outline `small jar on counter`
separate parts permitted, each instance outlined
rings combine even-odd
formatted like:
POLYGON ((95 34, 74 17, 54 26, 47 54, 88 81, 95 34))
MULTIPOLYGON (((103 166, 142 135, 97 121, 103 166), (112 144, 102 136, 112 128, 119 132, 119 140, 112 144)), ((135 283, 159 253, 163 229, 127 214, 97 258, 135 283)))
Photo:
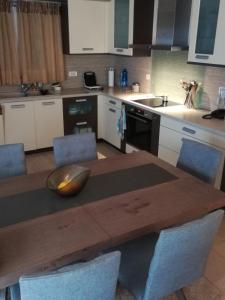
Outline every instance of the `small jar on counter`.
POLYGON ((140 84, 138 82, 134 82, 132 85, 132 91, 135 93, 139 93, 140 91, 140 84))

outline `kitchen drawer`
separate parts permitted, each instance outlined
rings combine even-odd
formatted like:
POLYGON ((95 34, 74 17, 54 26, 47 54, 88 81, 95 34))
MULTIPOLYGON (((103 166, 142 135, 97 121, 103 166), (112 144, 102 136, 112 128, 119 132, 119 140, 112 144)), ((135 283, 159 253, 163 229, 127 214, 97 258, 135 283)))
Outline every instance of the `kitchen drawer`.
POLYGON ((179 155, 177 152, 173 151, 172 150, 160 145, 159 146, 158 153, 158 157, 163 160, 169 163, 174 166, 176 166, 179 155))
MULTIPOLYGON (((170 118, 166 118, 162 117, 161 120, 161 126, 164 127, 168 128, 174 131, 176 131, 182 134, 182 136, 192 139, 192 138, 200 141, 201 142, 209 144, 220 148, 225 149, 225 139, 224 137, 217 134, 215 134, 206 130, 198 128, 192 125, 190 125, 186 123, 174 120, 170 118)), ((170 140, 170 136, 166 138, 170 140)))
POLYGON ((114 106, 120 109, 121 109, 122 105, 122 101, 121 100, 113 99, 115 98, 106 97, 106 104, 111 106, 112 107, 114 106))
POLYGON ((169 149, 178 153, 179 153, 182 145, 182 138, 184 138, 184 137, 189 139, 196 140, 193 136, 188 136, 178 132, 162 126, 160 126, 159 145, 163 146, 169 149))

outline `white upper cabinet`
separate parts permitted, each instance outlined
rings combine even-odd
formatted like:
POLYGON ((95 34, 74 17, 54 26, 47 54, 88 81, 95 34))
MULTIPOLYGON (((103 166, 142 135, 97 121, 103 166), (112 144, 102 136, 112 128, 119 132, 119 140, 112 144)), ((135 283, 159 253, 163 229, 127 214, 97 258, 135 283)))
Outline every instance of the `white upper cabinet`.
POLYGON ((64 53, 69 54, 77 54, 104 53, 108 52, 108 10, 109 2, 105 1, 97 0, 68 0, 68 4, 62 6, 62 34, 64 53))
POLYGON ((110 13, 110 30, 109 34, 110 38, 110 53, 133 56, 133 49, 128 46, 133 43, 133 31, 134 9, 134 0, 111 0, 110 13))
POLYGON ((191 23, 189 37, 189 50, 188 61, 190 62, 207 64, 220 65, 225 65, 225 57, 224 53, 225 45, 225 40, 224 36, 225 30, 225 20, 224 16, 225 8, 225 0, 194 0, 192 2, 191 23))

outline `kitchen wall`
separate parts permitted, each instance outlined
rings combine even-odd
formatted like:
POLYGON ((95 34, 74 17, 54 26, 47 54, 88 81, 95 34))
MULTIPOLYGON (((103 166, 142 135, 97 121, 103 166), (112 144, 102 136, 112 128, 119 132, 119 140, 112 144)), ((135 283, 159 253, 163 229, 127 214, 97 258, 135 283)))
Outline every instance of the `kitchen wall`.
POLYGON ((107 85, 107 71, 110 66, 115 67, 115 84, 119 85, 119 76, 121 69, 126 68, 128 71, 128 84, 130 85, 134 82, 141 82, 141 91, 146 92, 150 92, 150 81, 147 81, 145 77, 146 73, 150 73, 151 67, 151 58, 140 58, 109 55, 66 55, 65 58, 66 79, 63 84, 63 87, 68 88, 74 88, 83 86, 83 81, 82 76, 85 71, 95 71, 97 79, 98 84, 103 85, 107 85), (78 71, 78 77, 68 78, 68 71, 78 71))
POLYGON ((202 83, 203 87, 202 108, 211 109, 215 109, 216 105, 218 88, 221 86, 225 86, 225 68, 222 68, 188 64, 187 63, 188 52, 186 51, 173 52, 167 51, 152 51, 152 83, 151 81, 152 88, 152 92, 158 95, 167 94, 171 100, 174 100, 183 103, 185 98, 185 91, 181 87, 179 81, 181 79, 192 80, 196 80, 202 83))
MULTIPOLYGON (((170 99, 178 102, 183 103, 185 98, 185 91, 180 87, 179 79, 196 80, 203 83, 204 90, 202 102, 202 107, 208 109, 215 109, 216 105, 218 88, 221 86, 225 86, 225 68, 213 67, 187 64, 187 51, 172 52, 168 51, 160 51, 152 51, 152 56, 143 58, 137 57, 128 57, 103 54, 105 55, 65 55, 65 67, 66 79, 63 83, 63 87, 68 88, 74 88, 83 86, 82 74, 86 71, 91 70, 96 72, 98 84, 107 85, 107 71, 108 67, 113 66, 115 69, 115 83, 119 86, 119 74, 122 68, 127 68, 129 85, 136 81, 140 83, 142 92, 151 92, 157 95, 167 94, 170 99), (78 71, 78 76, 73 78, 68 77, 68 71, 78 71), (151 81, 146 80, 146 74, 151 74, 151 81)), ((0 87, 0 91, 11 90, 9 91, 18 90, 18 86, 0 87)))
POLYGON ((86 71, 96 71, 97 83, 101 85, 106 85, 107 83, 107 68, 114 64, 114 56, 112 55, 65 55, 65 69, 66 79, 63 84, 63 87, 68 88, 78 88, 82 86, 83 86, 83 73, 86 71), (79 76, 70 78, 69 79, 68 74, 69 70, 70 71, 77 71, 79 76))
POLYGON ((208 109, 215 109, 216 105, 218 88, 221 86, 225 86, 225 68, 204 66, 199 65, 187 64, 188 51, 182 51, 174 52, 168 51, 152 51, 152 56, 141 58, 110 55, 65 55, 65 65, 67 78, 63 84, 63 86, 68 88, 73 87, 79 87, 83 85, 82 78, 83 72, 91 70, 96 72, 98 84, 107 85, 107 71, 108 67, 113 66, 115 69, 115 81, 116 85, 119 85, 119 74, 122 68, 127 68, 129 85, 136 81, 140 83, 142 92, 151 92, 157 95, 168 95, 170 99, 178 102, 183 103, 185 99, 185 91, 181 88, 180 79, 191 80, 195 80, 202 83, 204 91, 202 99, 201 107, 208 109), (74 70, 78 71, 78 77, 72 78, 68 78, 68 72, 74 70), (151 81, 146 80, 146 74, 151 74, 151 81))

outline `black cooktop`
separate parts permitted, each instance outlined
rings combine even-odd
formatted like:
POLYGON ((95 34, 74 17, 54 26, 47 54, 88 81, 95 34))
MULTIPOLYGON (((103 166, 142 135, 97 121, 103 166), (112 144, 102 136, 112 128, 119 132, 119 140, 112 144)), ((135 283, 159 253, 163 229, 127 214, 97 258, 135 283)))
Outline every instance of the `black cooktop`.
POLYGON ((164 107, 178 105, 180 104, 172 101, 166 100, 166 101, 161 98, 150 98, 148 99, 135 100, 135 102, 142 104, 149 107, 164 107))

